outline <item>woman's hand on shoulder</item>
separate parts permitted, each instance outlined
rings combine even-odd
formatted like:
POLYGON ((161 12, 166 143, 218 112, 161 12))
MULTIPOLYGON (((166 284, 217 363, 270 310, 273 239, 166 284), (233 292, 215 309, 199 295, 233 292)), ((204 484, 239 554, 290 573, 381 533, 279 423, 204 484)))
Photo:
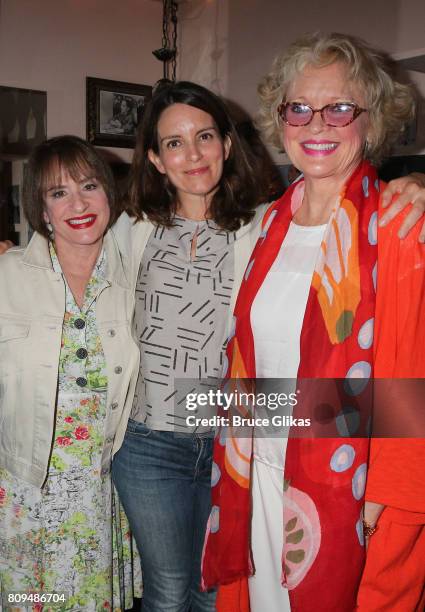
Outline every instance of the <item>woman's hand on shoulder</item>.
MULTIPOLYGON (((412 204, 412 208, 404 220, 398 232, 399 238, 404 238, 416 224, 425 214, 425 174, 419 173, 414 173, 407 176, 391 180, 386 187, 382 195, 382 206, 387 209, 380 221, 381 227, 388 224, 400 212, 409 204, 412 204)), ((419 241, 425 244, 425 219, 419 235, 419 241)))
POLYGON ((5 240, 7 241, 0 241, 0 256, 15 245, 9 240, 5 240))

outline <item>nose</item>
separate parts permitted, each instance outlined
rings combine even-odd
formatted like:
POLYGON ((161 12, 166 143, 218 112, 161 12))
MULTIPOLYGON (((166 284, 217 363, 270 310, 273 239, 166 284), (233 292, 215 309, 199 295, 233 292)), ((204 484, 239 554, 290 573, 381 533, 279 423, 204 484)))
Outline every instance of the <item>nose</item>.
POLYGON ((320 112, 315 112, 311 121, 309 125, 311 131, 316 134, 316 133, 320 133, 323 129, 326 129, 326 124, 323 119, 320 112))
POLYGON ((81 191, 77 191, 73 194, 72 199, 72 205, 73 209, 77 212, 84 212, 88 207, 88 203, 85 197, 84 198, 84 193, 79 192, 81 191))
POLYGON ((198 161, 202 156, 202 154, 198 143, 195 141, 196 142, 189 143, 186 150, 187 158, 191 161, 198 161))

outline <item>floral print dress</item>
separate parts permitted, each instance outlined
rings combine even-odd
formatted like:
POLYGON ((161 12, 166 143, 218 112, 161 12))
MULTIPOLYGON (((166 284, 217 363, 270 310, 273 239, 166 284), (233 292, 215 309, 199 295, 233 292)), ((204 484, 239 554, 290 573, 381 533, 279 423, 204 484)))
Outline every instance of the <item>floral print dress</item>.
MULTIPOLYGON (((53 608, 69 611, 123 610, 132 606, 133 578, 140 584, 139 562, 134 564, 131 538, 126 518, 119 506, 110 475, 101 473, 101 461, 106 413, 107 377, 105 359, 96 325, 95 312, 96 299, 109 284, 105 277, 106 259, 103 250, 87 286, 81 310, 77 305, 65 279, 66 303, 62 334, 54 440, 47 480, 41 490, 0 469, 0 592, 3 596, 3 609, 0 597, 0 610, 21 608, 4 603, 5 593, 16 592, 65 594, 65 601, 53 608)), ((50 252, 55 272, 62 272, 54 249, 50 244, 50 252)), ((52 606, 33 605, 33 610, 51 610, 52 606)), ((135 595, 140 597, 140 589, 136 589, 135 595)))

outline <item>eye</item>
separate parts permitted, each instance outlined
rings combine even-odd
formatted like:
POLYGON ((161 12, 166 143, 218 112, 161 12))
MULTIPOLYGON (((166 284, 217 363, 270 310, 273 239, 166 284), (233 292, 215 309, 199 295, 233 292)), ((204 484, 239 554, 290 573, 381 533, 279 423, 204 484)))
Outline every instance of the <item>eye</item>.
POLYGON ((56 190, 52 192, 51 192, 50 196, 54 199, 58 199, 64 197, 66 194, 67 193, 63 190, 56 190))
POLYGON ((212 132, 203 132, 203 133, 199 135, 200 140, 203 141, 208 141, 214 138, 214 133, 212 132))
POLYGON ((336 103, 334 104, 329 106, 330 111, 336 113, 352 113, 353 111, 354 105, 351 103, 336 103))
POLYGON ((301 114, 308 114, 311 110, 309 106, 301 103, 295 102, 291 103, 290 102, 289 108, 292 113, 301 114))
POLYGON ((85 183, 83 187, 85 191, 90 191, 94 190, 98 188, 98 183, 94 181, 88 181, 90 182, 85 183))
POLYGON ((166 148, 171 150, 174 149, 178 148, 181 144, 179 140, 175 139, 173 139, 166 142, 166 148))

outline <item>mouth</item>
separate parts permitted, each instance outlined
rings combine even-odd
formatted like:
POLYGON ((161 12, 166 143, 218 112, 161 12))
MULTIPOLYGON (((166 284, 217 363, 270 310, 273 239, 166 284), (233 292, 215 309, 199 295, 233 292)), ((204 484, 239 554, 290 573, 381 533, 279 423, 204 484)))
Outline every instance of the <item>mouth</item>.
POLYGON ((95 222, 98 216, 93 214, 89 214, 79 217, 71 218, 66 220, 66 224, 73 229, 77 230, 90 228, 95 222))
POLYGON ((187 171, 185 173, 191 176, 198 176, 203 174, 207 172, 208 170, 208 166, 203 167, 197 168, 187 171))
POLYGON ((305 153, 309 155, 321 156, 326 155, 332 154, 336 150, 340 143, 329 141, 303 141, 301 145, 305 153))

